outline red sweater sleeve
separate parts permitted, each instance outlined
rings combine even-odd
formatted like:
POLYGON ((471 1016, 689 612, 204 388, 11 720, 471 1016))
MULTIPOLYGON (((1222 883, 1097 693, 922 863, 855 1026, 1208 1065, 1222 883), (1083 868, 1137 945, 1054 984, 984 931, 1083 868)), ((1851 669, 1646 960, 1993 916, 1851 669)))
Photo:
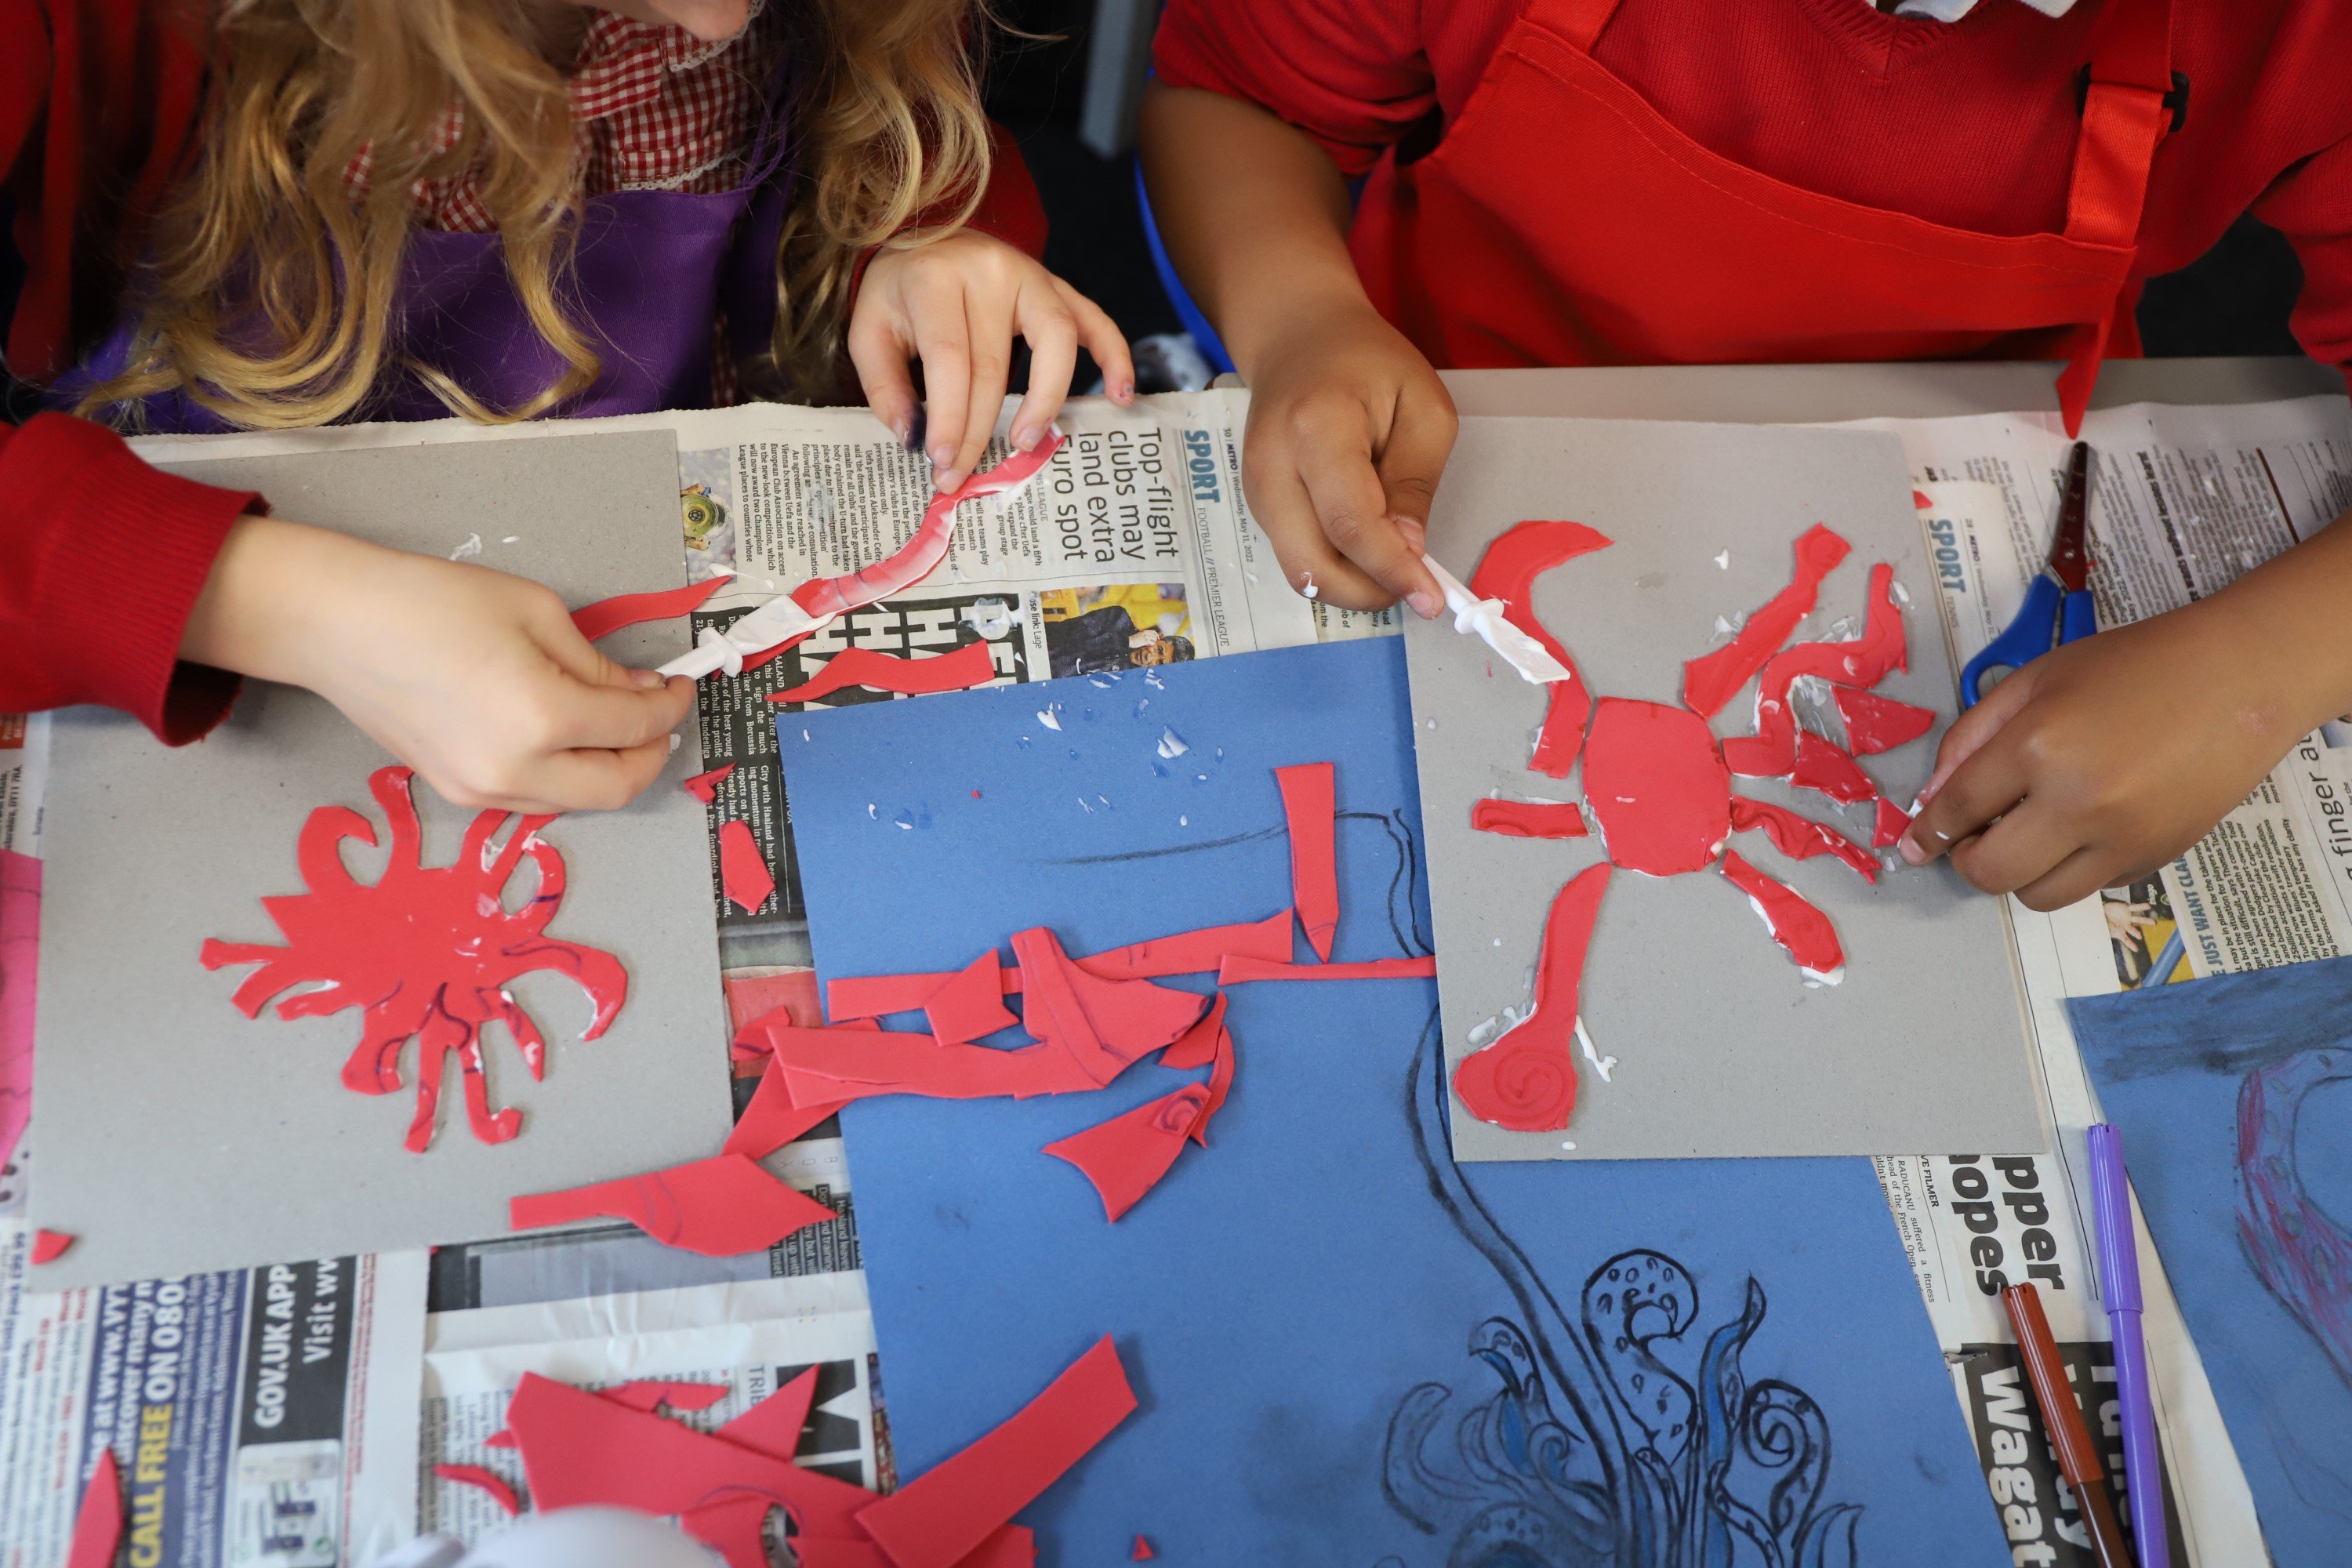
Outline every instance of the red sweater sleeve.
MULTIPOLYGON (((1162 15, 1154 41, 1154 70, 1168 86, 1210 90, 1255 102, 1317 141, 1349 178, 1367 174, 1388 148, 1438 105, 1438 89, 1423 33, 1423 6, 1391 0, 1171 0, 1162 15)), ((1515 8, 1475 4, 1433 7, 1440 11, 1480 13, 1492 8, 1502 24, 1515 8)))
POLYGON ((2329 147, 2284 175, 2252 207, 2253 215, 2281 230, 2294 247, 2305 278, 2290 324, 2299 342, 2315 360, 2352 371, 2352 139, 2329 147))
POLYGON ((240 515, 261 509, 257 495, 213 488, 163 473, 136 457, 120 437, 101 426, 56 414, 40 414, 18 429, 0 424, 0 711, 29 711, 84 702, 113 707, 135 716, 169 745, 198 739, 224 717, 238 689, 236 676, 177 658, 185 624, 228 529, 240 515))

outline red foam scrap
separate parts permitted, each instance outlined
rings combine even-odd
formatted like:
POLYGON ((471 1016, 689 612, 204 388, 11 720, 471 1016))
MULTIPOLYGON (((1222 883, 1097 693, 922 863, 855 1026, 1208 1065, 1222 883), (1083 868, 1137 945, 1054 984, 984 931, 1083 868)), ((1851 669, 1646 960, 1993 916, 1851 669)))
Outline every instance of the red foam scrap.
POLYGON ((814 677, 799 685, 774 692, 766 700, 774 703, 802 703, 820 700, 852 686, 900 694, 932 694, 982 686, 996 679, 991 644, 983 640, 967 643, 948 653, 917 658, 897 656, 870 648, 850 647, 832 656, 814 677))
POLYGON ((1912 819, 1911 815, 1882 796, 1876 804, 1873 842, 1874 847, 1883 848, 1893 847, 1900 838, 1912 819))
POLYGON ((1308 942, 1319 960, 1328 961, 1339 915, 1336 850, 1336 782, 1333 763, 1328 762, 1276 768, 1276 773, 1286 820, 1290 851, 1294 910, 1308 942))
POLYGON ((663 1245, 713 1257, 734 1256, 761 1250, 801 1229, 837 1217, 835 1212, 776 1179, 751 1159, 738 1152, 722 1155, 629 1178, 551 1193, 517 1196, 509 1202, 510 1228, 521 1230, 601 1217, 626 1220, 663 1245))
POLYGON ((1062 1047, 1047 1042, 1006 1050, 980 1046, 942 1046, 928 1035, 898 1031, 779 1028, 770 1032, 794 1102, 842 1101, 899 1093, 958 1100, 1086 1091, 1103 1087, 1062 1047))
POLYGON ((509 1517, 518 1517, 521 1511, 520 1501, 513 1489, 504 1479, 486 1468, 458 1464, 435 1464, 432 1471, 436 1477, 452 1483, 473 1488, 484 1491, 509 1517))
POLYGON ((1817 524, 1795 540, 1795 577, 1790 584, 1751 615, 1730 642, 1685 664, 1683 694, 1685 707, 1706 718, 1717 714, 1752 676, 1756 676, 1817 604, 1820 583, 1850 553, 1850 543, 1825 526, 1817 524))
POLYGON ((1881 866, 1866 849, 1835 829, 1778 805, 1744 797, 1735 797, 1732 803, 1732 827, 1737 832, 1761 828, 1777 849, 1792 859, 1803 859, 1830 853, 1874 883, 1881 866))
POLYGON ((1013 934, 1011 942, 1024 982, 1024 1025, 1039 1040, 1064 1050, 1097 1085, 1106 1085, 1141 1056, 1172 1043, 1195 1023, 1209 1004, 1204 996, 1140 980, 1107 980, 1086 972, 1070 960, 1050 928, 1036 927, 1013 934))
POLYGON ((1108 1221, 1115 1223, 1168 1173, 1209 1101, 1209 1087, 1194 1082, 1045 1147, 1043 1152, 1070 1163, 1086 1175, 1102 1199, 1108 1221))
POLYGON ((628 626, 684 616, 697 609, 730 580, 723 576, 717 576, 668 590, 618 595, 593 603, 572 613, 572 619, 582 637, 593 642, 628 626))
POLYGON ((727 897, 747 913, 757 913, 775 892, 774 877, 749 825, 739 819, 730 819, 719 826, 718 837, 722 886, 727 897))
POLYGON ((703 773, 681 781, 680 787, 688 794, 708 805, 715 804, 718 789, 736 769, 736 764, 729 763, 719 768, 703 773))
POLYGON ((1610 860, 1618 867, 1662 877, 1700 870, 1711 866, 1729 829, 1730 775, 1706 720, 1684 708, 1606 697, 1597 704, 1583 760, 1586 805, 1606 841, 1610 860))
POLYGON ((1758 679, 1756 734, 1725 741, 1722 752, 1733 773, 1744 776, 1787 776, 1798 763, 1798 727, 1789 695, 1796 679, 1813 676, 1835 687, 1867 688, 1907 665, 1906 639, 1901 609, 1894 597, 1892 566, 1881 563, 1871 568, 1864 629, 1857 638, 1796 645, 1769 659, 1758 679))
MULTIPOLYGON (((1244 955, 1279 961, 1290 957, 1292 911, 1286 909, 1262 921, 1209 927, 1146 940, 1073 960, 1080 970, 1103 980, 1143 979, 1215 971, 1225 955, 1244 955)), ((835 1024, 921 1009, 940 986, 955 978, 955 972, 922 972, 837 978, 825 985, 826 1006, 835 1024)), ((1024 986, 1018 966, 1001 969, 1000 983, 1004 994, 1019 994, 1024 986)))
POLYGON ((1219 971, 1219 986, 1263 981, 1349 981, 1429 978, 1436 974, 1436 960, 1433 955, 1360 962, 1312 964, 1273 963, 1248 958, 1229 959, 1219 971))
POLYGON ((1020 1020, 1003 1005, 1003 967, 992 947, 963 970, 951 974, 924 1003, 924 1011, 934 1037, 943 1044, 963 1044, 1016 1025, 1020 1020))
POLYGON ((1235 1053, 1230 1030, 1220 1028, 1217 1035, 1210 1080, 1207 1085, 1208 1096, 1188 1131, 1192 1142, 1202 1147, 1207 1147, 1206 1134, 1208 1124, 1228 1098, 1235 1069, 1235 1053))
POLYGON ((1587 837, 1589 830, 1581 810, 1573 803, 1518 801, 1488 798, 1475 802, 1471 816, 1472 829, 1509 837, 1534 838, 1560 838, 1587 837))
POLYGON ((1468 584, 1475 597, 1504 601, 1506 620, 1539 643, 1569 672, 1566 679, 1547 686, 1547 710, 1529 766, 1536 772, 1559 779, 1568 775, 1581 747, 1593 700, 1571 658, 1535 616, 1531 599, 1533 582, 1543 573, 1584 553, 1608 547, 1612 541, 1584 524, 1566 521, 1527 521, 1517 524, 1490 542, 1468 584))
POLYGON ((1851 755, 1842 748, 1807 730, 1798 733, 1795 763, 1789 778, 1797 787, 1813 789, 1846 805, 1877 798, 1881 792, 1851 755))
POLYGON ((1146 1537, 1139 1533, 1135 1536, 1129 1561, 1138 1562, 1152 1561, 1156 1555, 1154 1550, 1146 1537))
POLYGON ((1868 690, 1841 686, 1833 689, 1832 697, 1847 731, 1850 751, 1856 755, 1874 754, 1899 747, 1927 733, 1937 719, 1934 710, 1884 697, 1868 690))
POLYGON ((722 1146, 722 1152, 760 1160, 810 1131, 837 1112, 846 1100, 821 1101, 805 1107, 795 1104, 783 1064, 772 1055, 751 1100, 722 1146))
POLYGON ((647 1413, 635 1411, 527 1372, 509 1403, 506 1418, 523 1459, 534 1506, 541 1510, 604 1504, 665 1517, 745 1498, 760 1498, 786 1509, 804 1534, 854 1535, 854 1519, 874 1494, 770 1453, 647 1413))
POLYGON ((951 1568, 1038 1497, 1138 1407, 1113 1343, 1108 1336, 1100 1339, 1025 1408, 977 1442, 856 1514, 857 1523, 888 1555, 896 1568, 951 1568))
POLYGON ((790 1460, 797 1454, 814 1401, 819 1368, 813 1365, 719 1428, 718 1436, 781 1459, 790 1460))
POLYGON ((1834 928, 1829 918, 1791 889, 1757 869, 1734 851, 1725 851, 1721 868, 1726 879, 1753 900, 1770 933, 1808 975, 1830 981, 1841 973, 1845 959, 1834 928))
POLYGON ((1221 989, 1215 995, 1202 1018, 1162 1052, 1160 1062, 1163 1067, 1187 1070, 1212 1065, 1217 1051, 1216 1036, 1223 1026, 1228 1000, 1221 989))
POLYGON ((1454 1090, 1472 1115, 1490 1123, 1518 1131, 1556 1131, 1568 1126, 1574 1107, 1578 1084, 1574 1046, 1582 967, 1612 868, 1606 863, 1591 867, 1568 882, 1555 898, 1548 914, 1534 985, 1533 1009, 1525 1019, 1460 1061, 1452 1079, 1454 1090))
POLYGON ((65 1568, 112 1568, 125 1524, 121 1472, 111 1447, 101 1450, 79 1502, 65 1568))
MULTIPOLYGON (((898 1568, 893 1559, 871 1542, 862 1539, 796 1538, 792 1542, 800 1568, 898 1568)), ((958 1562, 955 1568, 1033 1568, 1036 1558, 1034 1534, 1024 1527, 1008 1524, 989 1536, 979 1547, 958 1562)))
POLYGON ((636 1411, 651 1412, 665 1405, 677 1411, 698 1412, 724 1400, 732 1391, 728 1384, 673 1380, 636 1379, 596 1391, 597 1396, 636 1411))
POLYGON ((43 1265, 55 1261, 70 1248, 78 1238, 71 1234, 42 1228, 36 1231, 31 1255, 34 1265, 43 1265))
POLYGON ((683 1510, 678 1517, 679 1527, 689 1536, 718 1552, 730 1568, 772 1568, 765 1534, 767 1514, 775 1504, 764 1495, 733 1494, 683 1510))

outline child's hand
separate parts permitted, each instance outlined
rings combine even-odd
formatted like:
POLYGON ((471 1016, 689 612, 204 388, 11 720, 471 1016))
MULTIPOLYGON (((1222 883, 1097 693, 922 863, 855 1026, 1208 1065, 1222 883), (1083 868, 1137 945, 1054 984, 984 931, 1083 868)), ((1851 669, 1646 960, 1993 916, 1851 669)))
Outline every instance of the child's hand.
POLYGON ((1422 560, 1431 500, 1454 438, 1458 420, 1449 394, 1423 356, 1358 293, 1294 315, 1284 331, 1258 344, 1246 371, 1252 392, 1243 458, 1250 509, 1266 533, 1292 587, 1346 608, 1378 609, 1401 597, 1425 618, 1437 615, 1444 598, 1422 560))
POLYGON ((1919 816, 1898 843, 1904 859, 1917 866, 1946 850, 1964 879, 1987 892, 2014 892, 2032 909, 2049 910, 2151 873, 2184 851, 2247 795, 2311 726, 2284 661, 2304 659, 2251 630, 2242 606, 2223 596, 2063 646, 2007 676, 1947 731, 1919 816))
POLYGON ((183 636, 183 658, 310 689, 328 699, 456 805, 536 812, 619 807, 636 795, 660 773, 670 753, 670 732, 693 714, 693 681, 620 667, 580 636, 560 598, 542 585, 497 571, 382 548, 331 531, 250 517, 233 529, 183 636))
POLYGON ((925 371, 924 439, 939 490, 953 490, 975 468, 995 426, 1006 390, 1014 338, 1024 340, 1031 350, 1027 391, 1014 416, 1010 438, 1013 448, 1025 451, 1041 442, 1067 395, 1080 344, 1095 358, 1112 400, 1124 405, 1134 396, 1132 360, 1122 334, 1101 309, 1021 251, 995 238, 967 231, 909 249, 884 249, 870 262, 852 313, 845 342, 869 405, 903 443, 913 444, 919 409, 908 362, 919 356, 925 371))

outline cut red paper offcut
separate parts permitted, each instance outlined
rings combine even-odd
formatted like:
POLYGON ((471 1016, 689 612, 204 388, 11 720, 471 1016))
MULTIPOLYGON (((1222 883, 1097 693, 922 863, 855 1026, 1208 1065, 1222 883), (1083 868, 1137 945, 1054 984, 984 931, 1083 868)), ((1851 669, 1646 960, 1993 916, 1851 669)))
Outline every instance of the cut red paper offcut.
POLYGON ((887 1554, 897 1568, 953 1568, 1020 1510, 1031 1503, 1133 1412, 1137 1404, 1113 1342, 1107 1335, 1090 1348, 1025 1408, 977 1442, 856 1514, 857 1523, 887 1554))
POLYGON ((1837 830, 1775 804, 1737 796, 1732 801, 1732 826, 1736 832, 1761 828, 1777 850, 1793 859, 1803 859, 1830 853, 1874 883, 1880 866, 1868 851, 1837 830))
POLYGON ((1886 698, 1867 690, 1841 686, 1834 688, 1832 697, 1847 732, 1850 751, 1856 755, 1874 754, 1895 749, 1926 733, 1933 725, 1937 716, 1933 710, 1886 698))
POLYGON ((1336 788, 1333 764, 1328 762, 1276 768, 1276 772, 1286 820, 1291 860, 1294 909, 1309 944, 1319 960, 1329 960, 1339 911, 1336 855, 1336 788))
POLYGON ((1003 1005, 1003 970, 992 948, 962 970, 951 975, 924 1002, 924 1010, 934 1037, 943 1044, 964 1044, 1013 1026, 1020 1021, 1003 1005))
POLYGON ((1471 819, 1472 829, 1509 837, 1534 838, 1560 838, 1586 837, 1589 830, 1580 808, 1573 803, 1537 802, 1484 799, 1474 804, 1471 819))
POLYGON ((493 1020, 506 1025, 534 1079, 544 1074, 544 1041, 531 1020, 504 986, 522 973, 547 969, 569 975, 588 993, 596 1008, 583 1040, 602 1035, 625 1002, 627 973, 614 954, 544 934, 566 891, 565 866, 557 849, 536 836, 552 816, 524 816, 500 845, 492 840, 510 814, 488 810, 474 817, 451 866, 425 868, 409 768, 385 767, 370 775, 369 789, 384 812, 392 838, 385 870, 373 887, 356 883, 340 856, 343 840, 377 843, 374 826, 350 807, 322 806, 310 814, 298 837, 298 862, 307 892, 263 898, 262 906, 289 942, 286 947, 207 939, 199 956, 206 969, 258 963, 231 998, 248 1016, 293 986, 321 982, 277 1004, 280 1018, 326 1016, 354 1005, 363 1008, 362 1039, 341 1069, 345 1086, 364 1094, 390 1093, 402 1087, 397 1057, 410 1037, 419 1041, 418 1096, 405 1146, 420 1152, 431 1142, 446 1059, 458 1057, 469 1123, 481 1142, 502 1142, 520 1131, 520 1111, 489 1109, 479 1030, 493 1020), (520 910, 505 907, 505 889, 526 857, 535 867, 539 884, 520 910))
POLYGON ((120 1469, 111 1447, 101 1450, 79 1500, 65 1568, 112 1568, 125 1523, 120 1469))
POLYGON ((1567 776, 1579 752, 1591 709, 1591 697, 1572 658, 1534 614, 1530 592, 1539 574, 1582 554, 1607 547, 1612 542, 1587 525, 1568 521, 1527 521, 1498 535, 1483 555, 1468 586, 1475 598, 1502 600, 1505 619, 1541 645, 1568 673, 1566 679, 1548 685, 1547 710, 1529 765, 1534 771, 1555 778, 1567 776))
POLYGON ((824 1101, 803 1107, 794 1103, 786 1072, 780 1059, 772 1055, 752 1098, 722 1146, 722 1152, 760 1160, 836 1114, 846 1100, 824 1101))
POLYGON ((1208 1004, 1202 996, 1139 980, 1107 980, 1084 971, 1070 960, 1050 929, 1040 927, 1015 933, 1011 942, 1024 976, 1025 1027, 1041 1041, 1063 1050, 1096 1085, 1107 1085, 1136 1059, 1175 1040, 1195 1023, 1208 1004))
POLYGON ((1565 1129, 1574 1110, 1578 1083, 1573 1047, 1582 966, 1612 868, 1605 864, 1591 867, 1570 880, 1555 898, 1548 917, 1536 973, 1532 1010, 1527 1017, 1485 1047, 1462 1058, 1452 1078, 1454 1092, 1475 1118, 1516 1131, 1546 1131, 1565 1129))
POLYGON ((486 1468, 458 1464, 436 1464, 432 1468, 435 1476, 452 1483, 470 1487, 483 1491, 509 1517, 519 1516, 521 1511, 520 1501, 511 1486, 502 1478, 486 1468))
POLYGON ((1434 977, 1437 961, 1432 955, 1350 963, 1315 964, 1274 963, 1249 958, 1231 958, 1219 969, 1220 986, 1264 981, 1358 981, 1434 977))
POLYGON ((43 1228, 37 1230, 31 1252, 31 1259, 34 1265, 44 1265, 54 1261, 64 1255, 74 1244, 77 1237, 70 1234, 43 1228))
POLYGON ((1768 603, 1751 614, 1731 642, 1685 664, 1684 700, 1686 707, 1703 717, 1713 717, 1763 667, 1817 605, 1820 584, 1850 553, 1850 543, 1823 525, 1816 524, 1795 542, 1796 574, 1793 581, 1768 603))
POLYGON ((717 576, 670 590, 618 595, 591 604, 572 613, 572 621, 583 637, 593 642, 624 627, 646 622, 686 616, 699 606, 730 579, 717 576))
POLYGON ((757 913, 776 891, 773 875, 748 823, 731 818, 719 826, 718 838, 722 886, 728 898, 747 913, 757 913))
POLYGON ((1169 1173, 1197 1122, 1208 1110, 1212 1089, 1197 1082, 1154 1100, 1110 1120, 1045 1146, 1043 1152, 1076 1167, 1097 1189, 1110 1222, 1115 1223, 1169 1173))
POLYGON ((762 1249, 807 1226, 837 1217, 830 1209, 782 1183, 743 1154, 723 1153, 712 1158, 634 1177, 551 1193, 517 1196, 509 1202, 510 1226, 521 1230, 601 1217, 626 1220, 662 1244, 707 1256, 735 1256, 762 1249))
POLYGON ((730 763, 719 768, 692 776, 681 782, 680 787, 687 793, 707 805, 715 804, 718 789, 735 770, 737 764, 730 763))
POLYGON ((1899 840, 1912 819, 1910 815, 1882 796, 1876 804, 1873 842, 1874 847, 1882 848, 1892 847, 1899 840))
POLYGON ((1130 1560, 1134 1562, 1142 1562, 1153 1560, 1156 1554, 1145 1535, 1138 1534, 1134 1539, 1130 1560))
POLYGON ((1761 872, 1733 851, 1725 852, 1721 868, 1726 879, 1748 895, 1755 902, 1773 939, 1787 950, 1807 976, 1833 984, 1842 973, 1845 956, 1830 919, 1785 885, 1761 872))
POLYGON ((968 643, 948 653, 920 658, 905 658, 866 648, 850 647, 832 656, 814 679, 772 694, 767 700, 776 703, 798 703, 820 700, 851 686, 902 694, 932 694, 982 686, 996 679, 991 644, 983 640, 968 643))

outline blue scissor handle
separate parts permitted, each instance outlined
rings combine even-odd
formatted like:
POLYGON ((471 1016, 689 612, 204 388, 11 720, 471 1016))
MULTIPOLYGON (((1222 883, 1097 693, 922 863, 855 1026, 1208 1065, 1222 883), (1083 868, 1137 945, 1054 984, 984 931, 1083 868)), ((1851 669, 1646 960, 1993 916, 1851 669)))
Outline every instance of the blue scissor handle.
POLYGON ((2086 591, 2068 591, 2064 598, 2061 620, 2060 643, 2070 644, 2095 634, 2098 629, 2093 595, 2086 591))
MULTIPOLYGON (((2063 605, 2068 596, 2059 583, 2045 574, 2037 574, 2028 589, 2022 607, 2008 627, 1964 667, 1961 682, 1962 708, 1971 708, 1979 700, 1981 677, 1996 669, 2021 668, 2057 646, 2063 607, 2073 619, 2071 607, 2063 605)), ((2078 595, 2084 600, 2084 620, 2088 620, 2089 595, 2078 595)))

